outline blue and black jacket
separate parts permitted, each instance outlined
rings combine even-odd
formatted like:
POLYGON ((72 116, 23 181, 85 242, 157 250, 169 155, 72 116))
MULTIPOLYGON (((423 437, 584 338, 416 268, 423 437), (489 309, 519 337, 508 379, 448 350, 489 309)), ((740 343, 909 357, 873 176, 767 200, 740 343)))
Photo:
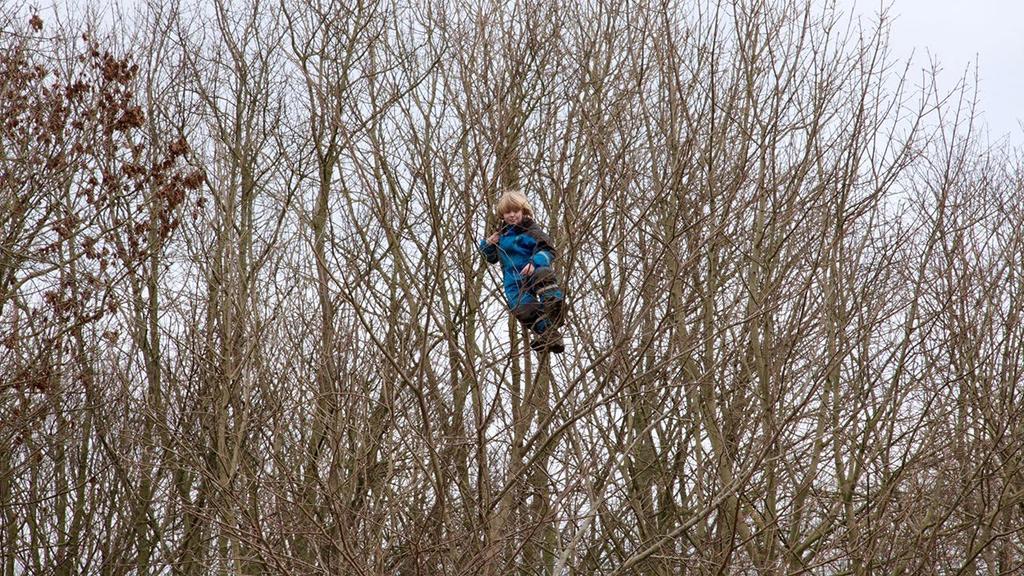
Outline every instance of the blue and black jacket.
MULTIPOLYGON (((555 258, 556 253, 550 238, 531 218, 525 216, 518 225, 505 225, 500 232, 499 242, 493 246, 484 239, 479 242, 479 249, 489 263, 500 263, 503 271, 503 281, 505 296, 510 309, 515 309, 525 304, 538 302, 539 282, 549 280, 554 286, 554 276, 551 266, 555 258), (529 263, 533 263, 535 270, 529 278, 522 275, 521 271, 529 263)), ((562 293, 559 289, 552 297, 562 298, 562 293)))

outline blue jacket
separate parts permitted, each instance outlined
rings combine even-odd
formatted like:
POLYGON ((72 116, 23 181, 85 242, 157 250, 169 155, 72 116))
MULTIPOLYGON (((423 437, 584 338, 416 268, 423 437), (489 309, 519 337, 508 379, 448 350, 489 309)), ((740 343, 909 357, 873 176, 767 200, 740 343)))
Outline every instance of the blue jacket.
POLYGON ((479 249, 489 263, 501 263, 505 296, 510 308, 514 309, 521 305, 537 301, 526 288, 521 270, 530 262, 537 269, 550 267, 555 257, 555 251, 549 236, 530 218, 524 217, 519 225, 505 225, 500 234, 499 242, 495 245, 490 244, 484 239, 479 242, 479 249))

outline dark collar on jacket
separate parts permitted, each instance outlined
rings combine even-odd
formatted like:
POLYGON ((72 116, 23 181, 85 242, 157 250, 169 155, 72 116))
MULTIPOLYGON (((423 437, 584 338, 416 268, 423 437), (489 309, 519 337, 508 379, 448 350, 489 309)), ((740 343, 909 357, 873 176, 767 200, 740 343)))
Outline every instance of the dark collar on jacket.
POLYGON ((525 233, 533 225, 533 221, 530 217, 524 216, 518 224, 512 225, 505 224, 502 230, 503 234, 511 231, 517 233, 525 233))

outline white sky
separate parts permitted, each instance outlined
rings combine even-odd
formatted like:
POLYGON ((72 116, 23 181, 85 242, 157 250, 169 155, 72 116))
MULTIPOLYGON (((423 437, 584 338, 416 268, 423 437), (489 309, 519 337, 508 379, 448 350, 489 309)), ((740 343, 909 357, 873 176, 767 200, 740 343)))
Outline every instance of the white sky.
POLYGON ((992 142, 1009 135, 1011 143, 1024 145, 1024 50, 1024 0, 840 0, 839 6, 854 7, 854 13, 873 18, 883 5, 890 5, 889 14, 892 19, 890 43, 894 56, 904 60, 915 53, 910 71, 915 72, 929 65, 929 55, 940 64, 940 89, 949 90, 964 77, 965 69, 972 67, 968 79, 973 79, 973 65, 977 62, 979 107, 983 119, 988 125, 992 142))

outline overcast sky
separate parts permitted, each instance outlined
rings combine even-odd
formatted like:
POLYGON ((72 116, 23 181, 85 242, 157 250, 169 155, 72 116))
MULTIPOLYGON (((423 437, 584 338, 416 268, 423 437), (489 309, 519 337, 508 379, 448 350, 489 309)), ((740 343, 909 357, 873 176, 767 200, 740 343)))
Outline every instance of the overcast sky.
POLYGON ((977 61, 978 71, 980 108, 994 141, 1009 133, 1013 144, 1024 144, 1024 74, 1024 0, 882 0, 840 0, 840 5, 855 6, 855 12, 865 16, 876 16, 881 5, 891 5, 890 14, 893 18, 890 41, 895 56, 904 59, 916 51, 913 72, 927 66, 929 54, 941 64, 940 87, 949 90, 962 78, 966 69, 977 61))

